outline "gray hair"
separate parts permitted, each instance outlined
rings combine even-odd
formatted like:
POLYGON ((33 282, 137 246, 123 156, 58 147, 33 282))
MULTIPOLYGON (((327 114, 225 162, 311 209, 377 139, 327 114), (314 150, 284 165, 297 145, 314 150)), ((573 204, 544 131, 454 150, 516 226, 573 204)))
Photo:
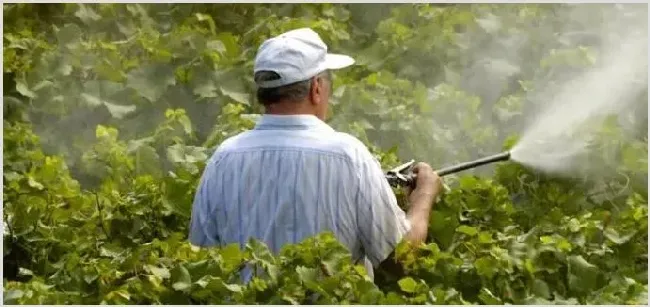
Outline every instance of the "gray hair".
MULTIPOLYGON (((279 87, 269 88, 257 88, 257 100, 264 105, 269 105, 284 100, 298 103, 304 100, 309 93, 311 86, 311 79, 301 81, 279 87)), ((272 71, 260 71, 255 74, 255 82, 276 80, 280 78, 278 74, 272 71)), ((321 76, 327 76, 329 80, 329 71, 324 71, 318 75, 321 76)))

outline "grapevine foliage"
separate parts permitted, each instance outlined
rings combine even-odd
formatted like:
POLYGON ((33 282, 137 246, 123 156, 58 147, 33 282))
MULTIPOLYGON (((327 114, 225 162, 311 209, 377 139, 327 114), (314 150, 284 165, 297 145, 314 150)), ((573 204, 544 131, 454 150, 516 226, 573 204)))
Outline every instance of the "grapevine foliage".
MULTIPOLYGON (((395 253, 407 275, 395 276, 379 270, 371 281, 362 267, 351 263, 348 251, 328 233, 285 247, 279 255, 272 255, 265 245, 252 239, 242 251, 237 245, 199 250, 186 242, 193 194, 207 158, 224 139, 253 127, 260 106, 255 103, 251 74, 255 49, 265 38, 302 26, 312 27, 334 50, 354 55, 358 65, 335 74, 331 126, 362 139, 387 169, 411 157, 438 165, 467 160, 513 146, 523 118, 545 102, 531 99, 538 85, 561 87, 558 76, 579 72, 598 62, 596 24, 626 10, 625 18, 647 18, 646 6, 599 5, 577 8, 570 5, 408 4, 375 5, 341 4, 155 4, 4 4, 4 109, 3 132, 4 304, 588 304, 647 304, 647 118, 623 117, 606 122, 592 145, 599 149, 590 162, 613 165, 616 171, 597 177, 555 178, 509 162, 481 173, 447 177, 450 188, 432 212, 427 244, 417 247, 401 244, 395 253), (252 282, 243 285, 239 273, 247 264, 258 268, 252 282), (589 16, 592 23, 571 21, 577 11, 589 16), (634 137, 621 137, 632 127, 634 137)), ((647 89, 637 109, 629 110, 630 115, 647 112, 647 89)))

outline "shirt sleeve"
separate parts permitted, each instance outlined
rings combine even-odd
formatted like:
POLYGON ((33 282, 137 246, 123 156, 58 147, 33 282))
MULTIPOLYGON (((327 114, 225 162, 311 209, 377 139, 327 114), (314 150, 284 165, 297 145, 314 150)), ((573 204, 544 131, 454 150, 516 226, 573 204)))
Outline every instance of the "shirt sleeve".
POLYGON ((219 242, 215 211, 213 207, 214 202, 211 197, 214 197, 212 184, 214 181, 212 177, 210 164, 208 164, 197 188, 194 199, 192 209, 189 236, 189 240, 192 245, 203 247, 207 247, 220 244, 219 242))
POLYGON ((398 206, 396 197, 386 178, 379 162, 366 150, 362 155, 362 160, 358 165, 357 216, 357 223, 361 242, 365 253, 375 268, 391 254, 402 239, 411 229, 411 225, 406 216, 405 212, 398 206))

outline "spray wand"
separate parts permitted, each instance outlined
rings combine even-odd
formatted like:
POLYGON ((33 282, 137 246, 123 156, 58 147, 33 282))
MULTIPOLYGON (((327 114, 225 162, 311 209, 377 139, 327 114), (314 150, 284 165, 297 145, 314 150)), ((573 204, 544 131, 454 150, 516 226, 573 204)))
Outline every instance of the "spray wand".
MULTIPOLYGON (((510 151, 501 153, 482 158, 472 161, 466 162, 440 169, 435 171, 441 177, 487 164, 502 161, 506 161, 510 159, 510 151)), ((412 160, 410 161, 390 170, 386 173, 386 177, 392 187, 406 186, 415 187, 415 174, 411 171, 416 161, 412 160)))

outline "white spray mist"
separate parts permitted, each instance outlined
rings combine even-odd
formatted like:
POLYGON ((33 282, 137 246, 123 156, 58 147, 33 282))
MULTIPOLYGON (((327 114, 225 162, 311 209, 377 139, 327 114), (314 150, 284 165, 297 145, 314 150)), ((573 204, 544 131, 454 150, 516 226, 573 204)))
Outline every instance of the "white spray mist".
MULTIPOLYGON (((591 150, 589 144, 597 129, 609 115, 619 115, 633 104, 638 102, 637 96, 647 88, 647 35, 632 34, 620 40, 621 43, 606 49, 600 57, 597 66, 565 84, 560 91, 549 97, 546 106, 524 132, 519 143, 511 150, 511 159, 526 166, 557 175, 569 176, 579 171, 588 171, 583 162, 591 150)), ((602 166, 588 166, 593 171, 599 170, 602 166)))

